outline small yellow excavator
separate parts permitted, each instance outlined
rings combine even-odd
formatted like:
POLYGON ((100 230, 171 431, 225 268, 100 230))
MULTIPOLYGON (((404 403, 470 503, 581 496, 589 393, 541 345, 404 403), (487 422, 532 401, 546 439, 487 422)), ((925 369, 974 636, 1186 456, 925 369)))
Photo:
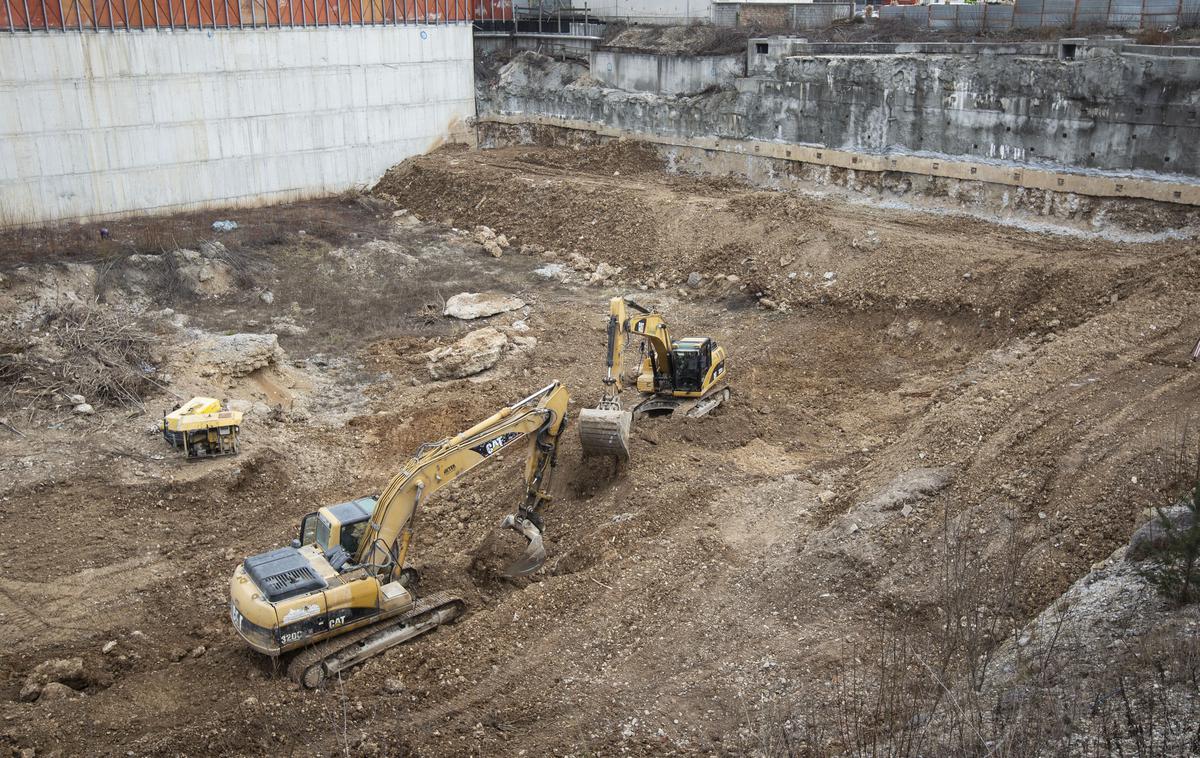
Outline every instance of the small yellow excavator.
POLYGON ((579 423, 580 440, 585 454, 617 456, 621 461, 629 458, 628 440, 633 420, 642 416, 669 415, 681 410, 686 417, 696 418, 707 414, 730 397, 726 372, 725 350, 709 337, 672 338, 663 317, 626 297, 613 297, 610 302, 606 364, 605 393, 597 408, 582 410, 579 423), (635 386, 644 398, 630 411, 623 410, 619 397, 622 387, 622 358, 627 334, 641 337, 642 358, 635 386))
POLYGON ((405 566, 419 508, 437 491, 501 452, 528 445, 525 469, 526 497, 516 513, 506 516, 499 526, 516 530, 529 542, 524 555, 505 572, 512 577, 534 572, 545 560, 539 511, 549 499, 550 474, 555 461, 559 436, 567 421, 568 393, 557 381, 452 438, 422 446, 380 494, 318 509, 302 518, 298 536, 290 546, 246 558, 233 574, 230 586, 230 613, 233 626, 251 648, 273 657, 302 648, 288 663, 289 676, 304 686, 315 689, 324 680, 394 646, 456 619, 465 609, 461 599, 449 591, 414 597, 416 571, 405 566))

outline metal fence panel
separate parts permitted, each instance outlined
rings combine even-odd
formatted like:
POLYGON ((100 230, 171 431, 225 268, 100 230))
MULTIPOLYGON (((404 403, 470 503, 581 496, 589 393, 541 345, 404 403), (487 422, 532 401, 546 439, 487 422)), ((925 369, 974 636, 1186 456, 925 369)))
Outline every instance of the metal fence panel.
POLYGON ((812 3, 799 3, 791 6, 791 29, 823 29, 838 21, 851 19, 853 12, 853 5, 849 2, 816 2, 812 3))

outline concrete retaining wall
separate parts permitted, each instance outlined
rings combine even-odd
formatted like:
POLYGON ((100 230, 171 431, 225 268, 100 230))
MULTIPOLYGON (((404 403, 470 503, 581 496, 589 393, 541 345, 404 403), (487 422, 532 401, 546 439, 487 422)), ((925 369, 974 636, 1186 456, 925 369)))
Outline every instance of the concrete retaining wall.
POLYGON ((502 72, 503 87, 480 90, 480 109, 486 114, 541 116, 674 139, 735 139, 832 148, 861 154, 916 155, 993 164, 1019 171, 1023 167, 1052 171, 1130 173, 1194 179, 1200 176, 1200 59, 1115 54, 1079 62, 1005 55, 983 57, 920 55, 790 57, 777 66, 772 75, 738 79, 736 91, 723 91, 686 99, 627 93, 595 86, 564 86, 564 72, 556 69, 554 82, 543 85, 539 78, 547 75, 531 65, 523 76, 502 72))
POLYGON ((593 77, 610 87, 630 91, 673 95, 700 92, 710 87, 722 86, 745 74, 745 61, 741 55, 685 56, 629 53, 603 50, 591 52, 590 69, 593 77))
POLYGON ((471 30, 469 25, 94 33, 41 33, 0 36, 0 226, 282 201, 338 192, 373 181, 394 163, 434 147, 474 112, 471 30))

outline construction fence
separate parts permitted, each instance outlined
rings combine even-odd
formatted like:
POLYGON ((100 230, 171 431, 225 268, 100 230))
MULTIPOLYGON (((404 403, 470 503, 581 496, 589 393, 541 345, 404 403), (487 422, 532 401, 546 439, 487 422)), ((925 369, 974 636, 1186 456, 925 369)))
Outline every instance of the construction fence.
POLYGON ((1002 31, 1014 29, 1070 29, 1079 30, 1109 28, 1134 29, 1160 29, 1179 26, 1190 27, 1200 25, 1200 0, 1015 0, 1014 4, 993 3, 907 6, 886 5, 879 8, 880 19, 885 22, 907 23, 920 27, 939 30, 1002 31))
POLYGON ((148 29, 216 29, 270 27, 287 27, 462 23, 471 20, 471 0, 0 0, 0 32, 138 31, 148 29))

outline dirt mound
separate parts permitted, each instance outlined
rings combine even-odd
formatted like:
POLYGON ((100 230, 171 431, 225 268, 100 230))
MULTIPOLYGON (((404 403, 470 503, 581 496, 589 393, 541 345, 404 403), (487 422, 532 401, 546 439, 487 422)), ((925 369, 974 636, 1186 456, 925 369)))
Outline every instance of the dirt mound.
POLYGON ((523 152, 517 156, 518 160, 527 163, 563 169, 573 169, 584 172, 610 174, 617 176, 634 176, 651 173, 661 173, 665 168, 665 162, 654 147, 644 142, 631 140, 613 140, 595 145, 581 146, 574 149, 553 151, 541 150, 523 152))
MULTIPOLYGON (((513 148, 478 154, 455 154, 452 162, 439 155, 413 159, 389 170, 374 191, 392 194, 424 216, 463 226, 485 224, 516 239, 548 249, 547 256, 568 261, 574 256, 620 268, 623 274, 613 280, 629 290, 653 289, 683 296, 739 296, 773 310, 839 303, 867 309, 887 305, 900 309, 984 313, 988 329, 1023 328, 1039 337, 1071 323, 1123 287, 1088 263, 1106 257, 1131 280, 1138 278, 1139 262, 1119 255, 1117 244, 1091 239, 1040 236, 963 219, 943 223, 943 234, 932 243, 908 221, 862 208, 852 214, 833 214, 831 201, 688 179, 660 178, 653 181, 645 146, 611 144, 577 151, 561 148, 534 151, 513 148), (1022 239, 1022 253, 1003 260, 992 255, 962 256, 960 250, 1006 244, 1009 239, 1022 239), (613 176, 602 157, 637 155, 631 176, 613 176), (575 183, 572 177, 592 160, 606 180, 575 183), (522 175, 531 163, 545 169, 522 175)), ((918 321, 912 338, 925 339, 942 326, 918 321)))

